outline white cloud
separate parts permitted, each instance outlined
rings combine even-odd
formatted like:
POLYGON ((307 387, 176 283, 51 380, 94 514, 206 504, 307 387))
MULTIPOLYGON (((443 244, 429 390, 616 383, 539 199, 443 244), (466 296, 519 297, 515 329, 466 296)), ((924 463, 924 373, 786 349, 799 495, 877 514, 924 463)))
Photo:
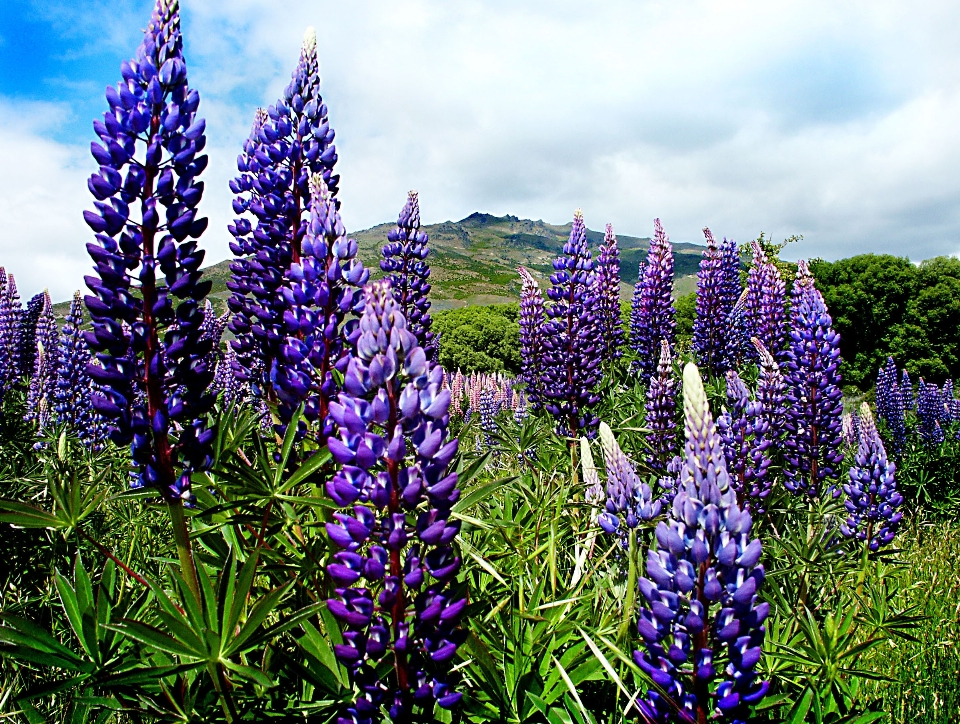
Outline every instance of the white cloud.
MULTIPOLYGON (((212 261, 228 256, 229 179, 256 105, 272 103, 290 77, 305 26, 316 26, 326 99, 337 135, 344 219, 350 229, 394 219, 410 187, 419 189, 425 221, 456 219, 478 210, 566 222, 579 205, 593 229, 610 220, 624 234, 647 234, 658 215, 674 240, 698 240, 705 223, 718 234, 747 240, 762 229, 779 237, 802 232, 806 241, 791 252, 833 258, 873 251, 906 254, 917 259, 960 250, 960 135, 960 52, 952 30, 960 24, 960 5, 933 1, 911 6, 891 0, 837 4, 826 0, 623 2, 606 3, 407 0, 393 2, 285 0, 282 13, 267 0, 195 0, 185 4, 186 49, 193 84, 201 89, 211 160, 203 209, 212 221, 204 242, 212 261)), ((8 227, 54 250, 61 244, 81 251, 85 230, 73 231, 88 200, 70 175, 76 152, 64 147, 36 146, 49 155, 33 167, 62 165, 71 187, 56 208, 29 200, 8 210, 0 230, 0 257, 9 258, 8 227), (30 230, 60 223, 58 239, 30 230), (34 222, 31 209, 65 217, 34 222)), ((49 144, 50 132, 29 126, 13 145, 49 144)), ((2 140, 0 159, 5 163, 12 141, 2 140)))

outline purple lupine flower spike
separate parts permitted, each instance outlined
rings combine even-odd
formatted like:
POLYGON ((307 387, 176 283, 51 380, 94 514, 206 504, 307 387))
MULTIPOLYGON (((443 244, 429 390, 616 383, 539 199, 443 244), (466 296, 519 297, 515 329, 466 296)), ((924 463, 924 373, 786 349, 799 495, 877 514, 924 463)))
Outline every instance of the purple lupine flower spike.
POLYGON ((791 491, 813 497, 818 496, 824 489, 824 485, 836 481, 839 476, 838 466, 842 463, 841 429, 842 403, 839 336, 832 327, 832 320, 823 299, 805 262, 800 260, 793 291, 791 309, 791 339, 785 355, 786 402, 782 446, 786 463, 784 468, 785 486, 791 491))
POLYGON ((344 722, 371 722, 384 704, 393 720, 408 720, 414 704, 431 714, 434 702, 449 709, 461 699, 448 680, 452 658, 467 634, 457 625, 467 600, 451 587, 462 563, 451 545, 460 528, 450 509, 459 496, 456 473, 447 470, 459 443, 447 438, 450 391, 442 387, 443 369, 429 362, 415 335, 410 332, 387 279, 368 285, 353 356, 349 358, 339 399, 329 407, 340 433, 328 441, 329 451, 342 467, 326 485, 328 494, 341 509, 326 526, 331 541, 339 549, 326 569, 337 588, 327 607, 343 626, 344 643, 335 647, 336 658, 347 668, 360 693, 344 722), (378 669, 389 673, 381 680, 378 669))
POLYGON ((764 579, 761 540, 751 537, 752 515, 738 506, 735 492, 730 483, 722 442, 710 413, 708 402, 697 367, 688 363, 683 374, 685 453, 677 490, 666 521, 657 524, 656 546, 649 551, 645 576, 638 581, 642 597, 638 628, 645 649, 634 652, 634 659, 657 685, 639 705, 646 722, 705 721, 747 722, 751 707, 765 696, 770 683, 758 680, 756 666, 761 656, 769 604, 759 602, 757 592, 764 579), (717 671, 716 664, 723 657, 728 663, 722 671, 717 671))
POLYGON ((656 375, 652 377, 646 395, 646 426, 649 430, 648 439, 650 450, 648 462, 654 471, 661 474, 666 472, 667 465, 677 453, 676 428, 676 390, 673 375, 673 365, 670 346, 666 339, 661 339, 660 357, 656 375))
POLYGON ((177 0, 158 0, 136 58, 121 65, 122 82, 106 91, 109 110, 93 125, 100 140, 90 148, 101 169, 88 180, 97 211, 84 211, 85 220, 97 236, 87 247, 98 273, 85 279, 92 294, 85 298, 94 329, 85 338, 100 364, 89 364, 86 371, 101 386, 92 404, 113 425, 112 438, 119 444, 131 443, 132 460, 139 470, 135 486, 157 487, 168 502, 190 498, 190 476, 211 464, 212 432, 206 429, 205 415, 212 402, 207 390, 213 375, 206 362, 210 344, 201 339, 202 303, 212 283, 202 281, 199 269, 205 255, 194 240, 206 230, 207 219, 198 217, 197 207, 204 185, 195 178, 206 168, 204 121, 196 116, 200 95, 188 87, 177 0), (158 270, 166 283, 157 283, 158 270))
POLYGON ((34 333, 35 352, 34 373, 30 378, 25 419, 36 421, 42 429, 46 427, 50 420, 57 375, 58 357, 58 331, 49 293, 46 289, 43 293, 43 303, 34 333))
POLYGON ((734 240, 724 239, 720 246, 721 259, 720 312, 726 321, 727 331, 724 348, 724 367, 729 370, 738 368, 749 351, 747 348, 750 344, 745 322, 745 313, 746 295, 740 280, 741 259, 738 246, 734 240))
POLYGON ((941 424, 942 396, 938 386, 932 383, 928 384, 921 376, 918 384, 916 408, 916 413, 919 424, 919 431, 921 439, 926 446, 931 447, 937 446, 945 440, 945 434, 941 424))
POLYGON ((698 365, 713 375, 722 375, 727 369, 726 341, 729 337, 728 317, 733 307, 726 308, 727 300, 724 296, 724 270, 722 253, 718 248, 710 229, 705 227, 703 231, 707 241, 697 276, 696 313, 693 329, 692 345, 698 365))
POLYGON ((602 359, 607 360, 619 359, 622 355, 623 335, 620 310, 620 253, 616 237, 611 224, 607 224, 604 239, 600 246, 596 266, 596 291, 598 307, 598 330, 602 359))
POLYGON ((105 441, 104 421, 95 411, 92 404, 93 382, 87 370, 92 357, 83 334, 83 307, 80 292, 76 291, 59 338, 58 353, 53 406, 57 422, 73 430, 88 447, 97 447, 105 441))
MULTIPOLYGON (((905 449, 907 432, 905 414, 907 403, 904 393, 898 381, 898 370, 892 357, 888 357, 887 365, 879 370, 876 386, 876 401, 878 417, 884 421, 891 436, 893 449, 895 456, 901 455, 905 449)), ((912 388, 907 394, 912 397, 912 388)))
POLYGON ((603 422, 599 423, 599 435, 604 457, 607 481, 605 510, 598 517, 598 523, 605 533, 618 535, 623 546, 628 546, 628 529, 636 528, 641 520, 651 520, 661 513, 661 500, 653 500, 651 487, 639 478, 632 463, 623 452, 616 440, 611 429, 603 422))
POLYGON ((428 357, 435 362, 438 351, 431 328, 431 322, 429 294, 431 287, 429 283, 430 269, 426 260, 429 255, 428 235, 420 230, 420 212, 417 191, 410 191, 406 203, 399 216, 397 225, 388 235, 388 243, 382 247, 381 269, 386 272, 408 324, 408 329, 416 335, 428 357))
POLYGON ((539 410, 543 399, 542 386, 543 364, 543 335, 545 322, 544 301, 539 285, 527 269, 521 266, 517 269, 521 279, 521 294, 519 320, 519 327, 522 365, 521 376, 526 385, 527 398, 532 409, 539 410))
POLYGON ((555 418, 560 434, 575 436, 581 431, 592 431, 598 422, 590 409, 600 400, 595 390, 601 378, 600 359, 595 336, 596 330, 597 303, 593 290, 593 261, 587 246, 586 231, 580 209, 575 214, 569 239, 563 247, 563 254, 553 262, 554 272, 551 276, 552 287, 547 291, 551 302, 546 311, 548 319, 543 334, 543 383, 544 406, 555 418))
POLYGON ((762 415, 767 423, 768 438, 775 443, 779 439, 783 425, 786 383, 777 362, 761 341, 756 338, 752 338, 751 343, 759 361, 759 373, 756 398, 762 405, 762 415))
POLYGON ((299 61, 281 98, 266 110, 257 112, 251 134, 238 159, 239 176, 229 184, 236 196, 233 208, 238 217, 229 229, 235 240, 230 247, 237 258, 231 266, 233 277, 228 285, 232 293, 229 303, 232 312, 231 329, 236 338, 233 342, 241 377, 250 378, 257 394, 276 402, 277 393, 272 388, 269 378, 288 335, 283 320, 287 309, 282 292, 287 283, 286 276, 292 265, 301 261, 301 244, 307 233, 311 180, 319 173, 335 206, 339 177, 333 171, 337 155, 327 109, 320 92, 320 80, 315 31, 308 27, 301 49, 299 61))
POLYGON ((0 266, 0 406, 6 392, 19 385, 21 381, 19 358, 20 342, 20 331, 22 310, 14 278, 12 274, 8 276, 4 269, 0 266))
POLYGON ((847 496, 845 506, 851 517, 840 527, 843 534, 865 542, 870 551, 875 551, 892 542, 904 514, 896 509, 902 504, 903 500, 896 488, 894 463, 888 460, 885 450, 867 403, 862 403, 860 417, 859 443, 855 465, 849 470, 849 484, 844 484, 843 489, 847 496))
POLYGON ((36 327, 44 306, 46 294, 42 292, 33 296, 29 301, 26 309, 21 318, 18 334, 19 342, 19 368, 22 375, 28 379, 33 377, 36 358, 36 327))
POLYGON ((495 398, 495 390, 491 389, 485 389, 481 391, 478 409, 481 429, 484 435, 484 440, 487 451, 494 449, 494 442, 492 435, 497 429, 496 417, 500 410, 500 405, 495 398))
POLYGON ((659 219, 655 219, 655 231, 643 269, 642 283, 638 281, 639 295, 635 289, 634 300, 638 305, 631 319, 631 347, 637 356, 635 368, 646 385, 655 372, 658 360, 661 340, 666 340, 672 350, 675 343, 675 312, 672 299, 674 268, 674 263, 672 247, 659 219))
POLYGON ((769 260, 758 241, 752 242, 753 262, 748 277, 744 314, 748 338, 757 337, 778 361, 783 359, 787 334, 786 301, 786 286, 776 265, 769 260))
POLYGON ((900 389, 905 411, 912 411, 916 409, 917 399, 914 388, 909 373, 905 367, 901 378, 900 389))
POLYGON ((330 403, 335 399, 338 388, 334 370, 346 364, 348 345, 358 333, 358 319, 345 320, 348 314, 363 310, 363 287, 370 275, 357 258, 358 246, 354 239, 347 237, 335 203, 320 173, 311 180, 311 213, 299 260, 292 263, 287 273, 288 283, 282 290, 283 319, 285 336, 283 345, 269 372, 270 381, 278 396, 278 411, 282 431, 302 403, 305 407, 303 416, 308 422, 319 421, 318 440, 323 443, 334 431, 328 415, 330 403))
POLYGON ((772 489, 772 480, 768 474, 768 469, 771 463, 771 444, 768 418, 764 414, 763 404, 759 399, 751 400, 749 391, 735 370, 729 370, 726 374, 726 390, 729 407, 718 419, 718 426, 724 445, 726 464, 732 487, 736 490, 739 504, 753 515, 764 513, 764 502, 772 489))

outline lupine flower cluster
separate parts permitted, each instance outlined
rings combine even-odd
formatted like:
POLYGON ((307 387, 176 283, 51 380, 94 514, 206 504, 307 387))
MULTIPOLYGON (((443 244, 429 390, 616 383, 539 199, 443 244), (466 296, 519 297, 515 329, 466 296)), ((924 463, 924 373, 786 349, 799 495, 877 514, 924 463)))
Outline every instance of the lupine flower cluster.
POLYGON ((845 446, 850 447, 858 445, 859 441, 859 432, 861 420, 859 415, 855 413, 850 413, 844 412, 842 416, 842 439, 845 446))
POLYGON ((284 338, 278 357, 273 360, 268 376, 278 399, 278 413, 282 431, 302 403, 306 420, 319 422, 318 438, 322 442, 333 433, 333 424, 328 415, 329 405, 338 390, 334 369, 343 369, 347 361, 347 347, 358 333, 358 320, 346 318, 348 314, 359 313, 363 304, 362 288, 370 275, 357 258, 358 246, 355 240, 347 237, 335 203, 321 175, 317 174, 311 180, 311 212, 299 259, 291 263, 287 273, 287 284, 281 288, 284 338))
POLYGON ((526 386, 526 393, 531 405, 535 410, 539 409, 542 399, 543 335, 545 319, 543 295, 535 278, 522 266, 517 269, 521 279, 521 290, 519 320, 519 331, 522 367, 521 378, 526 386))
POLYGON ((597 307, 593 281, 594 267, 587 240, 582 213, 578 208, 575 214, 569 238, 563 248, 563 255, 556 259, 548 293, 551 303, 546 311, 548 319, 543 331, 543 384, 544 406, 555 418, 560 434, 575 436, 581 431, 594 431, 597 421, 591 410, 598 400, 595 389, 601 378, 600 359, 596 337, 597 307))
POLYGON ((643 602, 637 627, 645 648, 634 653, 635 660, 657 685, 640 704, 642 716, 652 722, 720 720, 739 723, 748 721, 750 705, 761 701, 770 685, 757 679, 756 666, 761 656, 769 605, 758 601, 758 590, 764 579, 761 540, 751 537, 751 513, 740 508, 729 479, 722 443, 710 413, 707 399, 697 367, 688 363, 683 374, 685 433, 685 453, 677 490, 666 520, 657 524, 656 547, 649 551, 645 573, 638 583, 643 602))
POLYGON ((459 370, 452 374, 444 373, 444 386, 451 390, 451 415, 469 421, 475 412, 479 412, 482 398, 487 391, 491 391, 490 400, 499 410, 507 409, 515 411, 526 409, 527 399, 524 391, 517 389, 514 379, 501 372, 495 373, 472 373, 465 375, 459 370))
POLYGON ((923 378, 919 379, 916 400, 916 413, 919 424, 919 431, 922 442, 929 447, 934 447, 940 444, 945 440, 944 423, 948 422, 947 417, 948 412, 943 404, 943 394, 940 388, 935 384, 925 382, 923 378))
POLYGON ((726 465, 731 485, 737 493, 739 505, 756 516, 764 512, 765 499, 769 496, 773 481, 768 472, 771 463, 772 443, 770 439, 770 423, 764 412, 763 402, 758 399, 751 399, 750 392, 736 371, 730 369, 726 374, 726 394, 729 407, 718 417, 718 427, 723 440, 726 465))
POLYGON ((607 224, 604 239, 599 248, 596 264, 595 293, 597 307, 598 339, 602 360, 613 360, 622 356, 623 334, 620 307, 620 253, 616 237, 611 224, 607 224))
POLYGON ((407 717, 415 703, 430 712, 433 702, 450 709, 462 697, 448 684, 449 664, 466 633, 457 627, 467 599, 452 587, 461 562, 451 545, 459 530, 459 521, 450 518, 450 508, 459 496, 456 473, 447 469, 457 449, 457 440, 446 440, 450 391, 442 388, 443 369, 429 362, 415 335, 409 331, 388 281, 368 285, 355 351, 346 368, 342 393, 329 409, 340 430, 328 443, 331 454, 342 467, 326 485, 327 493, 342 509, 326 527, 331 540, 340 549, 326 569, 336 585, 335 596, 328 601, 329 610, 344 625, 344 643, 335 647, 336 657, 350 671, 360 693, 343 722, 370 722, 378 718, 381 703, 387 707, 393 720, 407 717), (389 671, 382 679, 377 669, 389 671))
POLYGON ((49 293, 45 290, 43 294, 43 302, 34 332, 35 355, 32 367, 34 371, 30 378, 26 409, 26 419, 37 421, 42 429, 50 420, 51 409, 57 376, 58 353, 57 349, 58 331, 49 293))
POLYGON ((704 227, 703 232, 707 241, 707 246, 703 253, 697 276, 696 307, 696 315, 694 323, 692 345, 699 366, 715 374, 722 374, 724 370, 724 353, 726 316, 720 313, 722 271, 722 257, 710 228, 704 227))
POLYGON ((839 336, 832 328, 832 319, 805 262, 800 260, 791 301, 791 322, 790 343, 785 355, 786 402, 782 446, 786 464, 784 468, 785 486, 793 492, 814 497, 824 491, 824 485, 837 480, 843 456, 841 451, 842 399, 839 368, 840 361, 839 336))
POLYGON ((109 110, 93 125, 99 139, 90 148, 100 168, 87 182, 97 209, 83 213, 97 240, 87 246, 98 273, 85 279, 92 294, 84 299, 93 319, 93 330, 85 336, 99 363, 86 368, 99 387, 93 399, 94 408, 110 421, 114 441, 131 444, 132 459, 139 470, 135 485, 157 487, 165 498, 174 502, 190 497, 190 474, 209 465, 212 433, 205 428, 204 416, 212 401, 207 391, 213 373, 205 364, 210 344, 202 339, 202 301, 211 287, 198 270, 205 254, 194 239, 204 232, 208 221, 196 214, 204 186, 195 179, 206 168, 204 121, 196 116, 200 95, 187 85, 177 0, 158 0, 136 58, 121 65, 122 82, 106 91, 109 110), (137 271, 139 284, 135 291, 132 273, 137 271), (165 285, 157 284, 157 271, 164 276, 165 285))
POLYGON ((870 551, 875 551, 893 541, 903 514, 897 510, 903 500, 896 488, 894 463, 888 459, 868 405, 863 403, 860 414, 859 444, 854 466, 849 470, 849 482, 843 486, 846 497, 845 506, 850 515, 847 521, 841 525, 841 532, 848 537, 854 537, 863 542, 870 551))
POLYGON ((311 27, 306 33, 298 64, 281 98, 266 110, 257 112, 251 133, 237 162, 240 175, 229 184, 236 196, 233 207, 238 217, 229 229, 234 238, 230 248, 237 258, 231 265, 232 275, 228 288, 233 292, 228 304, 233 314, 230 327, 236 338, 232 343, 237 354, 241 377, 260 376, 252 381, 260 394, 274 401, 275 395, 270 378, 289 332, 284 316, 289 309, 281 289, 287 285, 287 274, 292 264, 301 262, 301 244, 307 234, 307 217, 311 196, 311 179, 320 174, 332 200, 336 196, 339 177, 332 172, 337 159, 334 135, 320 91, 320 80, 315 31, 311 27), (257 221, 255 226, 245 214, 250 213, 257 221))
POLYGON ((775 443, 779 440, 785 413, 784 407, 786 383, 777 362, 761 341, 756 338, 752 338, 751 343, 759 361, 759 373, 756 398, 762 405, 761 414, 766 421, 769 439, 775 443))
MULTIPOLYGON (((603 511, 598 517, 597 521, 604 532, 617 535, 626 548, 628 531, 636 528, 641 520, 648 521, 657 517, 661 511, 661 501, 653 499, 652 490, 648 484, 639 478, 633 464, 620 448, 609 426, 602 421, 599 425, 599 435, 604 457, 607 481, 606 486, 606 500, 603 511)), ((590 494, 592 498, 597 498, 595 487, 590 494)), ((599 483, 591 482, 595 486, 599 483)))
POLYGON ((400 213, 396 227, 388 233, 388 243, 382 247, 381 269, 386 272, 410 331, 416 335, 428 358, 435 362, 439 351, 431 327, 429 292, 431 288, 429 281, 430 269, 427 260, 429 254, 428 235, 420 230, 420 212, 417 191, 410 191, 405 205, 400 213))
POLYGON ((103 418, 95 410, 91 401, 96 387, 88 372, 91 356, 88 346, 83 334, 83 305, 79 290, 74 295, 61 332, 57 351, 58 359, 53 397, 53 409, 57 422, 75 431, 87 446, 100 446, 105 441, 107 432, 103 418))
MULTIPOLYGON (((496 418, 500 410, 500 404, 493 389, 488 388, 481 391, 479 402, 479 414, 480 426, 483 432, 485 445, 487 450, 491 450, 494 446, 494 442, 492 436, 496 431, 496 418)), ((478 437, 477 442, 479 448, 480 439, 478 437)))
POLYGON ((746 327, 746 338, 758 338, 777 360, 783 359, 787 334, 786 301, 786 287, 778 268, 767 256, 759 242, 753 241, 752 246, 753 258, 748 277, 744 310, 744 323, 746 327))
POLYGON ((23 375, 28 379, 33 377, 36 354, 36 328, 46 300, 49 295, 44 291, 33 296, 29 301, 26 309, 23 313, 21 318, 18 335, 19 341, 19 366, 23 375))
POLYGON ((659 219, 655 219, 655 233, 634 290, 634 306, 631 312, 630 337, 630 346, 637 356, 635 369, 646 384, 656 371, 661 340, 666 340, 672 350, 675 343, 675 312, 672 299, 674 268, 672 247, 659 219))
POLYGON ((14 277, 6 274, 4 268, 0 266, 0 407, 6 393, 19 383, 21 378, 20 359, 20 332, 22 309, 14 277))
MULTIPOLYGON (((714 375, 723 375, 730 366, 727 344, 730 334, 730 317, 739 294, 739 279, 734 280, 735 287, 729 282, 730 260, 725 258, 728 245, 736 250, 735 244, 729 245, 725 242, 723 251, 718 247, 710 229, 706 227, 702 230, 708 243, 697 273, 696 316, 694 321, 692 345, 699 366, 714 375)), ((739 272, 739 256, 737 256, 737 275, 739 272)))
POLYGON ((649 430, 647 437, 650 448, 648 462, 654 471, 660 473, 666 472, 666 467, 676 454, 677 450, 676 433, 676 398, 677 392, 673 375, 673 363, 670 346, 666 339, 661 339, 661 346, 656 376, 652 377, 646 393, 646 414, 645 427, 649 430))

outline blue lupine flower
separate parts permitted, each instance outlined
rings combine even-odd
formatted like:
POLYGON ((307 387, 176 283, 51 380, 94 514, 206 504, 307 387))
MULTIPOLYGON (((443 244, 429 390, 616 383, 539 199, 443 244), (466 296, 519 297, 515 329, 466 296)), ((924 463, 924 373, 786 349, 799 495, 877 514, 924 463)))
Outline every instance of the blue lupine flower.
POLYGON ((59 338, 57 351, 58 363, 56 368, 55 387, 52 397, 54 414, 58 423, 70 427, 87 446, 96 447, 102 445, 106 438, 105 421, 94 410, 92 402, 94 384, 87 370, 91 360, 91 355, 83 333, 83 306, 79 290, 74 296, 59 338))
POLYGON ((590 409, 600 400, 595 390, 601 378, 600 359, 595 338, 596 328, 597 302, 594 294, 592 257, 587 247, 587 239, 582 214, 578 208, 575 214, 570 236, 563 249, 563 254, 553 262, 554 272, 551 276, 552 287, 547 291, 551 302, 546 311, 548 320, 544 326, 542 391, 545 399, 544 406, 555 418, 560 433, 575 436, 581 431, 593 431, 597 421, 590 409))
POLYGON ((22 310, 13 274, 7 275, 4 269, 0 266, 0 407, 6 392, 19 385, 21 381, 20 356, 20 333, 22 310))
POLYGON ((727 362, 726 344, 729 336, 729 317, 736 299, 727 307, 728 300, 724 286, 724 259, 709 228, 704 227, 703 231, 707 241, 707 246, 703 253, 697 276, 696 313, 693 329, 692 347, 699 366, 714 375, 722 375, 728 367, 727 362))
POLYGON ((659 219, 655 219, 655 232, 634 293, 635 309, 631 312, 630 346, 637 356, 634 368, 646 385, 655 372, 659 355, 661 340, 666 340, 672 350, 675 343, 675 312, 672 299, 674 268, 672 247, 659 219))
POLYGON ((46 427, 50 419, 57 376, 58 356, 58 331, 49 293, 45 290, 43 294, 43 302, 34 332, 35 356, 33 365, 34 372, 30 379, 26 407, 26 419, 36 421, 41 428, 46 427))
POLYGON ((457 474, 448 469, 459 444, 447 437, 450 391, 442 387, 443 369, 429 362, 415 335, 410 332, 387 280, 368 285, 354 355, 349 358, 339 399, 329 407, 340 433, 327 441, 331 454, 342 467, 326 485, 327 493, 342 509, 326 527, 332 543, 339 549, 326 569, 337 587, 327 606, 344 627, 344 643, 335 647, 336 658, 348 669, 360 693, 343 721, 367 723, 378 719, 382 702, 393 720, 406 720, 415 704, 431 715, 434 702, 449 709, 462 698, 449 684, 450 663, 467 633, 457 626, 467 600, 452 587, 461 563, 451 544, 461 528, 450 509, 458 497, 457 474))
POLYGON ((646 394, 645 410, 646 414, 645 426, 649 431, 647 438, 650 449, 648 462, 653 470, 659 473, 665 472, 667 464, 673 459, 677 452, 676 429, 676 392, 673 376, 673 364, 670 346, 666 339, 661 339, 660 357, 656 375, 651 378, 646 394))
POLYGON ((785 342, 788 332, 786 312, 786 287, 778 268, 767 256, 758 241, 752 242, 753 262, 748 277, 744 310, 744 316, 748 338, 757 337, 779 362, 785 353, 785 342))
POLYGON ((357 259, 358 245, 354 239, 347 237, 335 203, 321 175, 317 174, 311 181, 311 214, 299 261, 293 262, 287 272, 287 286, 282 288, 283 323, 285 336, 278 358, 273 361, 268 377, 278 397, 278 411, 282 431, 300 405, 305 405, 304 416, 307 421, 319 421, 318 438, 322 443, 333 431, 333 424, 328 415, 330 402, 336 398, 338 383, 334 371, 347 363, 347 346, 358 333, 358 319, 347 319, 347 315, 359 313, 363 306, 362 288, 370 274, 357 259))
POLYGON ((638 477, 633 464, 621 449, 608 425, 600 421, 599 428, 599 435, 604 457, 607 480, 605 510, 598 517, 599 526, 608 534, 617 534, 626 548, 628 530, 636 528, 641 520, 648 521, 659 515, 661 511, 661 500, 653 500, 651 487, 638 477))
POLYGON ((849 482, 842 487, 847 496, 845 506, 851 517, 840 527, 843 534, 865 542, 870 551, 875 551, 892 542, 903 514, 896 509, 904 502, 896 488, 894 463, 887 459, 886 453, 867 403, 861 405, 859 443, 855 465, 849 470, 849 482))
POLYGON ((428 245, 428 235, 420 230, 420 212, 417 191, 410 191, 405 205, 400 213, 396 227, 388 235, 388 243, 382 247, 381 269, 386 272, 406 320, 409 330, 416 335, 429 359, 435 361, 438 350, 431 327, 429 292, 432 287, 429 283, 430 269, 427 261, 430 251, 428 245))
POLYGON ((645 647, 634 653, 635 660, 657 685, 640 704, 642 716, 649 722, 704 721, 746 722, 752 705, 759 703, 769 688, 768 682, 758 680, 755 668, 761 657, 769 604, 758 602, 758 590, 764 579, 761 540, 751 537, 752 520, 749 511, 739 508, 729 477, 721 440, 712 418, 697 366, 689 364, 684 368, 683 383, 686 445, 679 485, 667 518, 656 529, 656 546, 648 552, 646 575, 638 581, 642 598, 638 629, 645 647))
POLYGON ((545 322, 544 301, 539 285, 527 269, 521 266, 517 269, 521 279, 521 289, 519 319, 519 333, 521 350, 521 379, 525 382, 527 397, 532 408, 537 411, 542 403, 543 349, 543 334, 545 322))
POLYGON ((257 112, 251 134, 238 161, 239 175, 229 186, 236 195, 233 207, 238 217, 229 228, 235 239, 230 248, 237 258, 231 266, 234 275, 228 285, 232 293, 229 304, 232 313, 231 328, 236 338, 233 342, 242 376, 251 378, 257 392, 275 403, 276 396, 269 379, 288 334, 283 318, 287 310, 282 290, 287 284, 286 276, 292 265, 301 262, 301 245, 306 236, 311 194, 311 179, 320 174, 331 198, 335 200, 339 178, 333 171, 337 158, 333 129, 329 125, 327 108, 320 94, 320 79, 315 32, 309 27, 305 36, 298 63, 281 98, 266 110, 257 112), (245 214, 250 213, 256 220, 255 227, 245 214))
POLYGON ((611 224, 607 224, 604 239, 600 246, 595 266, 596 275, 595 279, 598 310, 597 315, 599 345, 602 359, 609 360, 621 358, 624 334, 621 322, 620 301, 620 253, 616 237, 611 224))
POLYGON ((735 370, 729 370, 726 374, 726 390, 729 407, 718 419, 718 425, 723 442, 727 468, 731 486, 736 490, 739 505, 756 516, 764 512, 764 502, 772 489, 772 478, 767 474, 771 461, 772 442, 769 438, 769 422, 764 413, 763 402, 749 398, 751 394, 735 370))
POLYGON ((138 470, 135 486, 157 487, 166 500, 177 501, 190 497, 190 475, 210 465, 212 432, 206 429, 204 417, 213 400, 206 391, 213 376, 205 361, 210 346, 201 339, 202 303, 212 284, 200 280, 204 254, 195 241, 206 229, 207 219, 198 217, 197 207, 204 185, 195 179, 206 168, 204 121, 196 116, 200 95, 188 87, 177 0, 158 0, 135 59, 121 65, 122 82, 106 91, 109 110, 93 125, 100 141, 90 145, 100 169, 88 181, 96 212, 84 211, 85 220, 96 234, 96 242, 86 245, 98 273, 85 279, 92 294, 84 299, 94 321, 85 338, 98 361, 87 366, 88 373, 101 387, 93 399, 94 408, 111 422, 113 439, 119 444, 131 443, 132 458, 138 470), (158 283, 157 272, 163 275, 165 284, 158 283), (139 284, 135 286, 132 273, 136 271, 139 284))
POLYGON ((832 327, 832 321, 821 294, 816 288, 805 262, 800 260, 792 297, 790 343, 785 356, 786 401, 782 447, 785 459, 784 484, 789 490, 815 497, 824 490, 824 486, 839 479, 839 467, 843 458, 841 440, 842 393, 840 389, 840 337, 832 327))

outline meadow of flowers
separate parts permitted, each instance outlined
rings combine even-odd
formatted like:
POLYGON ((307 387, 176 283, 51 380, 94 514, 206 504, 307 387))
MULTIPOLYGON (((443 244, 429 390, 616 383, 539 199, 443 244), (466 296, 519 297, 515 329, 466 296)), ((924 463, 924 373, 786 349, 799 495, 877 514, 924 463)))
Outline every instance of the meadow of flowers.
POLYGON ((658 220, 626 320, 621 319, 619 249, 612 227, 592 251, 580 211, 546 288, 520 267, 520 376, 444 370, 436 359, 443 340, 431 331, 429 240, 420 227, 419 198, 411 191, 384 246, 376 281, 340 221, 334 133, 320 90, 315 37, 308 32, 290 83, 274 105, 258 111, 237 162, 229 310, 216 314, 200 267, 205 130, 198 91, 188 86, 177 0, 158 0, 140 47, 106 95, 108 109, 93 127, 89 254, 95 266, 61 326, 46 293, 21 304, 13 275, 0 270, 0 516, 4 560, 0 713, 22 722, 577 722, 949 722, 960 713, 960 530, 957 525, 960 404, 951 382, 914 384, 893 358, 878 373, 875 395, 844 398, 840 373, 841 340, 806 262, 787 268, 763 240, 742 246, 705 232, 692 341, 677 338, 672 245, 658 220))

